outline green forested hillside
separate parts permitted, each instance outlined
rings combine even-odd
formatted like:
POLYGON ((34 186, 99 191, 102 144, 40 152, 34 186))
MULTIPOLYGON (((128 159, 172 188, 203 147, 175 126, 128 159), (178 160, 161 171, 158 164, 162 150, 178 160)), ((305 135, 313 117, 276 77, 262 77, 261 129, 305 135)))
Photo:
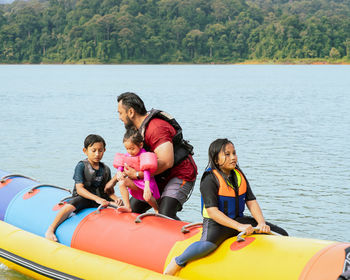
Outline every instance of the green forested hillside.
POLYGON ((248 60, 256 60, 293 61, 303 59, 317 59, 322 61, 343 60, 350 60, 350 0, 344 0, 51 0, 45 1, 31 0, 26 2, 16 1, 11 4, 0 5, 0 63, 72 63, 76 62, 99 63, 208 63, 242 62, 248 60))

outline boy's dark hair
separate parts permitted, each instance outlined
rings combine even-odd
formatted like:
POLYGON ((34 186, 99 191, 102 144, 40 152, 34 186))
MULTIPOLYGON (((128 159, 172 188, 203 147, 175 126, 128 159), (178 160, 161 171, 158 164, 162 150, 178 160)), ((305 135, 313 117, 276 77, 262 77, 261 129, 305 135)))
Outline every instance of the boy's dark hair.
POLYGON ((122 105, 126 107, 127 111, 129 108, 133 108, 134 109, 136 113, 143 116, 147 114, 147 111, 145 107, 144 103, 140 97, 136 94, 131 92, 125 92, 118 96, 117 101, 118 99, 118 104, 121 100, 122 101, 122 105))
POLYGON ((217 139, 210 144, 208 151, 208 155, 209 159, 207 169, 209 168, 214 169, 220 169, 216 162, 217 162, 218 158, 218 154, 225 148, 227 144, 233 144, 231 141, 226 138, 222 138, 224 139, 217 139))
POLYGON ((91 134, 87 136, 84 141, 84 148, 86 149, 90 146, 91 146, 96 143, 101 143, 99 142, 103 143, 105 149, 106 145, 105 140, 100 136, 99 135, 91 134))
POLYGON ((141 143, 143 143, 143 138, 139 131, 138 130, 134 128, 129 128, 131 129, 127 129, 125 133, 123 138, 123 142, 126 142, 124 141, 129 140, 134 144, 138 146, 140 146, 141 143))

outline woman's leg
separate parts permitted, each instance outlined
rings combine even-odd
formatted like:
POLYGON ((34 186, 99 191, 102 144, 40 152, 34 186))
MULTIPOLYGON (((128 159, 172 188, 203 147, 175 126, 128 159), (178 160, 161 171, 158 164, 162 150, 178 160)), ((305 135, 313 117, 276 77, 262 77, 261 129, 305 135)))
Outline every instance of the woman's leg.
POLYGON ((187 262, 202 258, 206 256, 212 252, 217 248, 217 245, 209 241, 197 241, 189 246, 180 256, 174 258, 165 269, 164 274, 169 275, 174 275, 183 267, 187 264, 187 262))
MULTIPOLYGON (((254 227, 258 226, 256 220, 252 217, 246 216, 242 216, 244 217, 240 217, 236 218, 237 221, 241 223, 250 224, 254 227)), ((271 231, 272 231, 284 236, 288 236, 288 234, 284 229, 273 224, 268 222, 265 223, 269 226, 270 226, 271 231)))
POLYGON ((288 236, 288 235, 287 231, 282 228, 268 222, 265 223, 270 226, 271 231, 272 231, 284 236, 288 236))
POLYGON ((187 262, 195 260, 203 257, 208 255, 209 254, 217 248, 217 245, 209 241, 197 241, 189 246, 181 255, 175 258, 176 263, 180 266, 183 267, 187 264, 187 262))
POLYGON ((206 256, 215 250, 223 242, 228 238, 233 236, 237 232, 229 228, 223 226, 208 218, 204 218, 203 223, 201 240, 193 243, 179 256, 172 259, 167 268, 165 269, 164 274, 174 275, 183 267, 189 262, 206 256))

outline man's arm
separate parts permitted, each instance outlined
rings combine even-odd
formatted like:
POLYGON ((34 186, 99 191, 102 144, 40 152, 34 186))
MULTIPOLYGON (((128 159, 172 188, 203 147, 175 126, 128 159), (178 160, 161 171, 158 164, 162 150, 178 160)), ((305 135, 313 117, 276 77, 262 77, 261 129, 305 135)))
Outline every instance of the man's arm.
POLYGON ((156 175, 161 173, 170 168, 173 167, 174 161, 174 153, 173 144, 169 141, 158 146, 154 151, 156 153, 158 162, 158 166, 157 170, 154 174, 156 175))

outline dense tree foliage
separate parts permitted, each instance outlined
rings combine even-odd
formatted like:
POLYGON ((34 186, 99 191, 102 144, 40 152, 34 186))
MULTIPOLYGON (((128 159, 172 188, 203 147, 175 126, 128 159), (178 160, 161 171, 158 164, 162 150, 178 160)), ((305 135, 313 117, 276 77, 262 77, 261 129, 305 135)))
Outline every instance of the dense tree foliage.
POLYGON ((17 1, 10 4, 0 5, 0 62, 7 63, 93 62, 112 63, 167 63, 171 62, 180 63, 238 62, 247 60, 350 59, 350 0, 344 0, 44 0, 17 1))

